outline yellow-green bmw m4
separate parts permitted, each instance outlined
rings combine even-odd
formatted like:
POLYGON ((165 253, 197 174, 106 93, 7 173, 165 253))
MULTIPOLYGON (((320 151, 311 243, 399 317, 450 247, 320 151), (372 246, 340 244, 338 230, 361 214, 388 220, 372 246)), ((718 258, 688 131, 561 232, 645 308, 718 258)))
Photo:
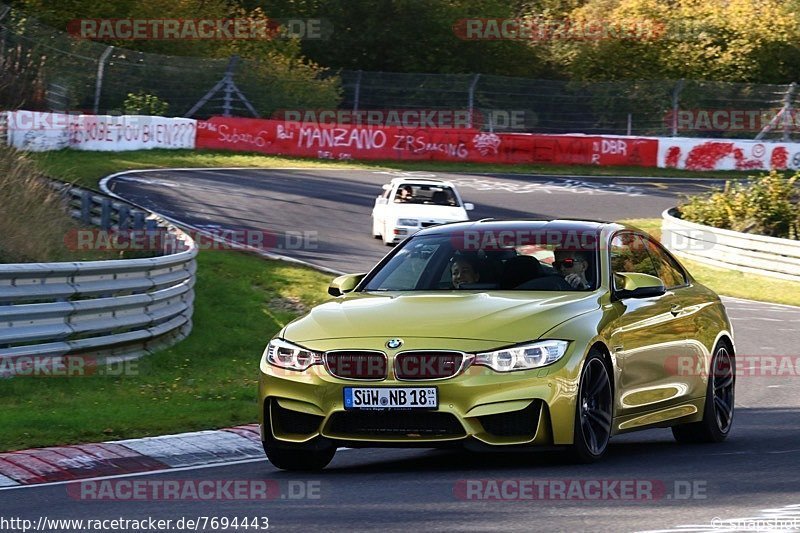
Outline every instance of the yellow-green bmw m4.
POLYGON ((368 273, 342 276, 333 281, 328 291, 336 297, 286 326, 267 346, 260 363, 260 408, 262 440, 269 460, 281 469, 322 469, 331 461, 338 447, 465 447, 473 450, 565 447, 582 463, 602 458, 613 434, 654 427, 671 427, 677 441, 721 442, 730 432, 734 407, 734 341, 730 322, 718 296, 695 280, 670 253, 648 235, 634 228, 614 223, 567 220, 544 221, 477 221, 436 226, 421 231, 395 248, 368 273))

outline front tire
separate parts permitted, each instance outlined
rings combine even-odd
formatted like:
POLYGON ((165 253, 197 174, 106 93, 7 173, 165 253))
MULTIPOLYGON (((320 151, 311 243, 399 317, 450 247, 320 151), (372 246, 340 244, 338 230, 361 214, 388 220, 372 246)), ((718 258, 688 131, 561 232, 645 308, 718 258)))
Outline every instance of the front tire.
POLYGON ((678 425, 672 427, 673 436, 678 443, 719 443, 726 439, 732 426, 734 411, 734 394, 735 384, 734 357, 730 348, 724 343, 720 342, 716 347, 711 363, 703 414, 703 418, 700 422, 678 425))
POLYGON ((294 471, 318 471, 324 469, 332 460, 336 452, 336 446, 331 446, 311 448, 300 445, 294 446, 277 446, 262 442, 268 460, 276 467, 283 470, 294 471))
POLYGON ((576 462, 586 464, 600 460, 606 452, 612 431, 613 407, 613 394, 609 369, 600 353, 592 350, 587 358, 582 369, 579 384, 574 427, 574 440, 571 451, 571 455, 576 462))

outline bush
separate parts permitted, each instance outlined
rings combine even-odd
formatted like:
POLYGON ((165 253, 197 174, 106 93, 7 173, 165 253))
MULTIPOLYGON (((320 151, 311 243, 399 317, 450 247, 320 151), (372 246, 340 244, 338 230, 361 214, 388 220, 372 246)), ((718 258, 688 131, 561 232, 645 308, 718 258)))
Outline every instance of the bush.
POLYGON ((23 154, 0 144, 0 197, 3 205, 0 211, 0 262, 41 262, 65 260, 71 256, 64 243, 65 233, 78 226, 66 211, 60 195, 47 184, 33 162, 23 154))
POLYGON ((718 228, 776 237, 794 239, 800 238, 800 190, 796 185, 800 177, 800 171, 788 178, 774 170, 768 174, 752 178, 748 183, 738 183, 726 182, 725 189, 708 194, 689 197, 686 202, 679 206, 681 217, 686 220, 718 228))
POLYGON ((145 93, 143 90, 136 93, 128 93, 127 97, 123 104, 125 114, 132 115, 139 115, 162 116, 166 114, 169 107, 168 103, 162 100, 155 95, 145 93))

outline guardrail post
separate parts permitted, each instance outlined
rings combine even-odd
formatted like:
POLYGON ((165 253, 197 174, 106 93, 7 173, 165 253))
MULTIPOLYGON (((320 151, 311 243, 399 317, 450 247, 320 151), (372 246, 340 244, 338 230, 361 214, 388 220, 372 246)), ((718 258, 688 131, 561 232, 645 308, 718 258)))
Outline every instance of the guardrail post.
POLYGON ((133 230, 143 230, 145 223, 145 213, 139 211, 135 211, 133 217, 133 230))
POLYGON ((130 225, 130 208, 126 205, 121 205, 118 209, 118 229, 121 231, 127 230, 130 225))
MULTIPOLYGON (((151 247, 158 242, 158 235, 157 235, 159 231, 157 221, 153 219, 147 219, 145 222, 145 232, 147 241, 151 247)), ((163 239, 161 243, 160 254, 165 256, 164 244, 163 239)))
POLYGON ((157 222, 153 219, 149 219, 145 221, 145 231, 147 238, 148 242, 155 242, 156 233, 158 232, 157 222))
POLYGON ((111 223, 112 203, 110 198, 103 198, 101 202, 102 209, 101 210, 101 216, 100 225, 103 230, 109 230, 111 227, 111 223))
POLYGON ((87 224, 91 224, 91 217, 92 195, 91 191, 82 191, 81 196, 81 221, 87 224))

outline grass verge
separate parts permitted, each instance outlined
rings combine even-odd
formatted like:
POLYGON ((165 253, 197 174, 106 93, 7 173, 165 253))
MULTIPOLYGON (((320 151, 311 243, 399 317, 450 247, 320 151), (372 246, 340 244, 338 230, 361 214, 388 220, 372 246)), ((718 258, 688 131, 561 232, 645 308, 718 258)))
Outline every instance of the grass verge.
POLYGON ((287 322, 306 309, 328 298, 326 290, 331 275, 277 261, 266 261, 256 256, 233 252, 207 251, 199 255, 193 332, 187 339, 172 348, 121 367, 125 376, 19 377, 1 381, 0 392, 0 451, 51 445, 101 441, 229 426, 253 422, 257 417, 256 395, 259 358, 268 340, 287 322))
MULTIPOLYGON (((719 294, 729 296, 760 301, 800 306, 800 282, 786 281, 759 275, 723 269, 681 258, 681 262, 698 281, 707 286, 719 294)), ((630 219, 622 221, 636 226, 660 239, 661 233, 661 219, 630 219)))
POLYGON ((112 153, 108 152, 87 152, 72 150, 31 154, 47 175, 91 187, 96 187, 99 179, 114 172, 150 168, 259 167, 266 168, 289 167, 376 170, 405 170, 455 172, 538 174, 553 175, 619 176, 650 177, 739 179, 747 177, 753 172, 724 171, 696 172, 683 170, 633 167, 602 167, 590 165, 513 165, 423 161, 417 162, 378 161, 367 162, 319 160, 315 159, 268 156, 257 154, 199 150, 150 150, 112 153))

